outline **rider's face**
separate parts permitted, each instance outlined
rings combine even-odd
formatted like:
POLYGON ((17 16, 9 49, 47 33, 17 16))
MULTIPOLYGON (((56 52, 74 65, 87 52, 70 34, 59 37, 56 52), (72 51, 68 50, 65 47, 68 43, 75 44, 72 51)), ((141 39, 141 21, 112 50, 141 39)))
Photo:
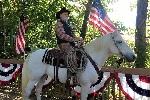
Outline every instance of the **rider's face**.
POLYGON ((69 16, 68 12, 63 12, 65 13, 60 14, 60 18, 64 21, 68 21, 69 16))

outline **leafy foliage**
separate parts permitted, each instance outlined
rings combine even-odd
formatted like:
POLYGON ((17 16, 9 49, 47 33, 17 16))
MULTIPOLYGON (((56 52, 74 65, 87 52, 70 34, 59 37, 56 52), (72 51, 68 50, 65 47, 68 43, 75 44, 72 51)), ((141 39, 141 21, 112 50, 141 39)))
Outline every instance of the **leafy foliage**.
MULTIPOLYGON (((51 48, 56 47, 56 41, 54 28, 56 22, 55 13, 60 10, 60 8, 64 7, 64 6, 68 8, 71 12, 70 16, 70 20, 72 23, 74 27, 75 31, 77 35, 80 35, 81 28, 85 11, 85 5, 87 4, 87 0, 79 0, 81 1, 74 0, 72 0, 77 2, 73 2, 70 0, 25 0, 22 2, 23 0, 2 0, 2 2, 0 2, 0 12, 3 12, 0 16, 0 22, 1 20, 0 28, 0 32, 4 33, 6 35, 0 34, 0 40, 2 41, 0 44, 3 48, 0 48, 0 57, 3 58, 23 58, 23 55, 17 55, 15 52, 15 38, 20 16, 22 14, 27 15, 30 21, 30 26, 25 36, 26 38, 26 47, 30 47, 33 50, 40 48, 51 48)), ((90 25, 88 25, 88 29, 86 34, 85 43, 89 42, 96 37, 100 36, 99 32, 94 28, 90 25)), ((128 29, 120 22, 114 22, 119 30, 126 33, 134 34, 134 30, 132 29, 128 29)), ((102 2, 105 8, 109 11, 111 9, 107 9, 108 4, 113 2, 117 2, 117 0, 103 0, 102 2)), ((150 13, 148 11, 147 30, 147 37, 149 37, 148 35, 150 31, 149 24, 150 24, 148 20, 149 20, 150 13)), ((147 54, 150 55, 149 50, 149 44, 147 46, 147 54)), ((134 44, 133 42, 129 42, 133 48, 134 48, 134 44)), ((149 43, 149 38, 148 40, 147 38, 147 43, 149 43)), ((149 57, 149 55, 147 58, 149 62, 149 57)), ((148 61, 147 65, 149 65, 148 61)), ((132 7, 134 6, 133 4, 132 7)))
MULTIPOLYGON (((80 32, 83 20, 83 17, 85 13, 85 4, 86 6, 88 0, 23 0, 25 1, 23 4, 22 0, 3 0, 0 3, 0 47, 1 45, 0 52, 0 58, 15 58, 22 59, 24 54, 18 55, 15 52, 15 38, 20 16, 23 13, 28 16, 28 17, 30 21, 30 26, 26 34, 26 42, 27 42, 26 46, 31 48, 33 50, 40 48, 50 48, 56 47, 56 42, 54 29, 56 20, 55 15, 56 12, 60 10, 61 7, 66 6, 70 11, 71 9, 70 19, 76 31, 76 34, 80 35, 80 32), (76 3, 71 3, 71 1, 76 1, 76 3)), ((16 98, 14 94, 15 93, 20 96, 21 96, 21 91, 20 93, 21 88, 20 79, 16 80, 17 83, 10 84, 10 85, 5 87, 1 87, 0 91, 6 94, 5 98, 3 99, 8 99, 8 96, 10 99, 15 98, 16 98), (11 90, 13 94, 8 95, 11 90)), ((147 58, 146 65, 150 67, 150 20, 149 22, 150 16, 150 6, 148 7, 147 18, 147 52, 146 50, 147 58)), ((99 36, 100 36, 100 34, 97 29, 93 28, 93 26, 89 25, 88 30, 86 34, 85 43, 88 43, 95 38, 99 36)), ((50 94, 46 96, 53 98, 54 96, 51 95, 56 95, 57 92, 61 93, 61 95, 65 94, 65 97, 69 92, 64 91, 62 94, 62 87, 63 89, 62 83, 59 88, 58 91, 54 91, 54 87, 49 86, 49 90, 48 88, 45 89, 43 93, 48 94, 50 94)), ((114 22, 119 30, 126 33, 131 34, 135 34, 135 33, 134 29, 128 29, 120 22, 114 22)), ((115 62, 119 59, 115 56, 113 56, 108 59, 105 65, 108 66, 121 67, 115 62)), ((107 8, 108 3, 116 2, 119 0, 102 0, 102 2, 107 11, 111 10, 107 8)), ((134 67, 134 63, 124 63, 120 66, 125 67, 134 67)), ((134 47, 134 42, 132 41, 127 41, 130 45, 133 49, 134 47)), ((110 94, 109 92, 108 90, 108 94, 110 94)))

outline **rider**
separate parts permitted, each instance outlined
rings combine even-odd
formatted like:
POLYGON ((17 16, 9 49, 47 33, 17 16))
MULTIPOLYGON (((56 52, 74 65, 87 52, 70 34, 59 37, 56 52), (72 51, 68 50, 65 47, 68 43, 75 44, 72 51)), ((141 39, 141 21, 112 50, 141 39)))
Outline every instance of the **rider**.
MULTIPOLYGON (((83 39, 79 37, 76 36, 73 31, 72 27, 70 25, 69 20, 68 22, 70 12, 71 11, 67 10, 64 6, 61 10, 56 13, 56 18, 57 20, 55 29, 57 41, 58 46, 62 51, 66 53, 66 55, 69 55, 65 57, 67 58, 65 59, 68 59, 68 56, 73 56, 70 58, 74 58, 71 60, 75 60, 74 61, 71 62, 75 63, 73 65, 75 66, 68 66, 71 67, 77 67, 77 61, 76 63, 75 59, 76 55, 75 56, 73 52, 74 50, 74 43, 75 41, 79 41, 83 42, 83 39)), ((74 70, 73 72, 75 72, 74 70)))

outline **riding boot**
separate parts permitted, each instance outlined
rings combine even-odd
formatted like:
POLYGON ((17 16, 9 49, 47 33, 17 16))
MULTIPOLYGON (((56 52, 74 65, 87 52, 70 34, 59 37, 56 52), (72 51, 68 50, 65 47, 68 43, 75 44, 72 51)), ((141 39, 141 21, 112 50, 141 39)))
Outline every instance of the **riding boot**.
POLYGON ((76 73, 73 73, 71 77, 73 82, 73 86, 79 85, 78 84, 78 79, 76 73))
POLYGON ((71 74, 71 73, 67 68, 67 76, 66 85, 66 89, 69 85, 70 86, 71 74))

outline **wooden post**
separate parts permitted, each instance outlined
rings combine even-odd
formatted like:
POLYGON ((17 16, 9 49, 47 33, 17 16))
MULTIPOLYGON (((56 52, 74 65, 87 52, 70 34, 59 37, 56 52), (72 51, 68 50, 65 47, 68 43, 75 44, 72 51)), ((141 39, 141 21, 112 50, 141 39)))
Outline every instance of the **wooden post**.
POLYGON ((139 68, 142 66, 143 68, 146 67, 146 62, 145 64, 146 58, 146 54, 147 56, 146 51, 146 37, 145 39, 146 35, 146 24, 147 14, 148 0, 137 0, 137 12, 136 23, 136 27, 135 42, 135 51, 137 55, 137 58, 135 62, 136 67, 139 68))

